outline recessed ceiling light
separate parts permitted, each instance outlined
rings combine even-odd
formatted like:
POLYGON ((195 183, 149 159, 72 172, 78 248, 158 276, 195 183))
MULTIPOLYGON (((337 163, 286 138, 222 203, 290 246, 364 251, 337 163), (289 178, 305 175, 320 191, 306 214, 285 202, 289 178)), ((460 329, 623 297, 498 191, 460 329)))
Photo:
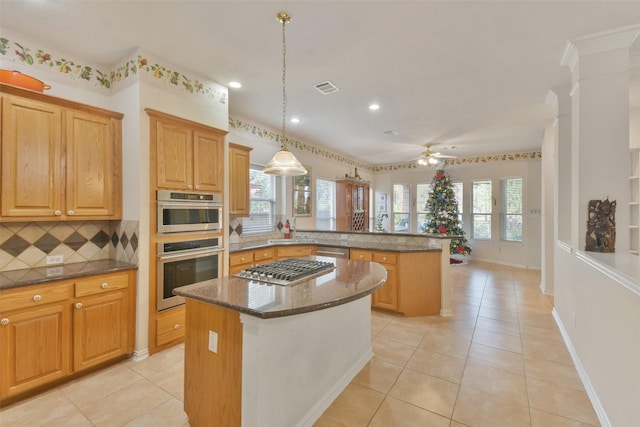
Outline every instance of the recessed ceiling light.
POLYGON ((237 89, 242 87, 242 84, 238 82, 234 81, 229 82, 229 84, 230 88, 234 88, 237 89))
POLYGON ((296 117, 292 117, 290 120, 291 123, 299 123, 300 121, 300 119, 296 117))
POLYGON ((379 110, 380 109, 380 105, 374 103, 374 104, 369 105, 368 109, 375 111, 375 110, 379 110))

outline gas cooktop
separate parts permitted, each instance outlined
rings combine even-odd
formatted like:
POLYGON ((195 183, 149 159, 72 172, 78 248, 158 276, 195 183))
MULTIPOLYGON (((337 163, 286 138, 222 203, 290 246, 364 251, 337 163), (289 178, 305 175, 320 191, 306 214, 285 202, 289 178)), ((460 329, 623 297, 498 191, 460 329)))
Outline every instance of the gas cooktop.
POLYGON ((327 262, 300 258, 290 258, 248 268, 233 276, 271 284, 284 285, 292 285, 324 274, 335 269, 335 264, 331 262, 327 262))

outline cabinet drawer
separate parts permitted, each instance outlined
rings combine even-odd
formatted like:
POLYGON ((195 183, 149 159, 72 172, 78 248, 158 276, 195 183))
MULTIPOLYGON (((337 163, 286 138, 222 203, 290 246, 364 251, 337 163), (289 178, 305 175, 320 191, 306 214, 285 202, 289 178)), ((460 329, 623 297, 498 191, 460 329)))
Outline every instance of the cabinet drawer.
POLYGON ((0 311, 5 312, 23 308, 27 308, 39 306, 53 302, 64 301, 70 298, 71 294, 71 283, 58 283, 49 285, 30 286, 26 288, 8 290, 0 293, 0 311))
POLYGON ((124 289, 128 287, 128 275, 126 274, 118 274, 108 275, 77 280, 75 283, 75 297, 81 297, 100 293, 109 292, 113 290, 124 289))
POLYGON ((302 246, 292 245, 294 246, 280 247, 277 248, 277 254, 278 258, 301 257, 307 256, 315 254, 315 246, 302 246))
POLYGON ((356 260, 368 261, 372 261, 372 254, 370 251, 366 251, 357 249, 351 249, 350 252, 350 258, 356 260))
POLYGON ((251 252, 241 252, 239 253, 234 253, 229 255, 229 265, 232 266, 239 265, 247 263, 251 263, 253 260, 253 253, 251 252))
POLYGON ((384 264, 396 264, 396 254, 394 253, 380 252, 374 252, 373 255, 373 261, 376 262, 384 264))
POLYGON ((186 316, 184 307, 180 307, 161 314, 156 320, 156 345, 160 346, 185 336, 185 320, 186 316))
POLYGON ((266 248, 268 249, 264 249, 256 250, 254 252, 254 260, 260 262, 260 261, 269 260, 275 257, 275 249, 271 248, 266 248))

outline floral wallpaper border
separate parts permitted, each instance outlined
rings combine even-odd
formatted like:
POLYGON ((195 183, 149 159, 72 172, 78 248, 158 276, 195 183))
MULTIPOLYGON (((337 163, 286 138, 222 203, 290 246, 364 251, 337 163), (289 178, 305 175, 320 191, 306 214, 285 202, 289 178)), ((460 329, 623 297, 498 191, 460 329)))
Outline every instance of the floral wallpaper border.
MULTIPOLYGON (((294 139, 289 139, 288 144, 300 150, 311 152, 311 153, 328 159, 373 172, 387 172, 399 170, 424 169, 425 167, 417 164, 417 162, 411 162, 381 165, 374 165, 354 160, 341 154, 336 153, 309 143, 294 139)), ((466 158, 446 159, 445 166, 456 166, 494 162, 524 160, 541 159, 542 155, 541 152, 536 151, 532 152, 522 152, 470 157, 466 158)), ((241 120, 229 117, 229 125, 230 129, 241 131, 270 141, 281 142, 282 136, 278 133, 241 120)))
POLYGON ((0 55, 16 60, 27 66, 37 66, 78 78, 102 88, 107 89, 129 77, 136 75, 140 72, 144 72, 157 79, 188 93, 198 95, 225 105, 228 103, 228 95, 226 91, 219 90, 213 86, 205 86, 205 83, 158 63, 153 63, 146 57, 140 54, 111 71, 102 71, 94 67, 84 65, 63 57, 57 58, 51 53, 42 49, 33 49, 3 36, 0 40, 0 55))
MULTIPOLYGON (((143 72, 169 85, 189 94, 199 95, 224 105, 228 105, 228 93, 205 84, 182 73, 155 62, 140 54, 108 72, 61 57, 57 58, 51 53, 42 49, 35 49, 1 36, 0 41, 0 55, 13 58, 26 66, 37 66, 77 78, 107 90, 128 78, 143 72)), ((306 142, 295 139, 288 139, 288 145, 327 159, 372 172, 384 172, 424 168, 415 162, 380 165, 374 165, 352 159, 346 156, 306 142)), ((537 159, 541 159, 541 152, 524 152, 471 157, 445 160, 445 165, 456 166, 502 161, 537 159)), ((278 133, 241 120, 229 117, 229 128, 251 134, 260 138, 280 143, 283 137, 278 133)))

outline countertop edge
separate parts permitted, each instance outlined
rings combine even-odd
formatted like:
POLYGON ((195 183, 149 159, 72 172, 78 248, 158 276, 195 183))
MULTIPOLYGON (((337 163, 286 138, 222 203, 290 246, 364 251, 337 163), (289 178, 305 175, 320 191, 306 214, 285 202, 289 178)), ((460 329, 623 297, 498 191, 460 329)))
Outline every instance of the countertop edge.
POLYGON ((399 244, 389 244, 358 242, 348 242, 336 240, 319 240, 316 242, 304 242, 306 241, 287 243, 270 243, 267 241, 260 241, 240 243, 234 243, 229 245, 229 254, 262 248, 277 247, 300 246, 343 247, 342 248, 384 251, 391 252, 441 252, 442 248, 427 248, 423 247, 399 244))
POLYGON ((118 272, 138 269, 137 265, 115 260, 99 260, 77 263, 65 264, 57 266, 41 267, 31 269, 17 270, 12 270, 0 272, 0 291, 35 285, 39 285, 85 277, 94 276, 118 272), (58 269, 62 269, 59 273, 58 269))

